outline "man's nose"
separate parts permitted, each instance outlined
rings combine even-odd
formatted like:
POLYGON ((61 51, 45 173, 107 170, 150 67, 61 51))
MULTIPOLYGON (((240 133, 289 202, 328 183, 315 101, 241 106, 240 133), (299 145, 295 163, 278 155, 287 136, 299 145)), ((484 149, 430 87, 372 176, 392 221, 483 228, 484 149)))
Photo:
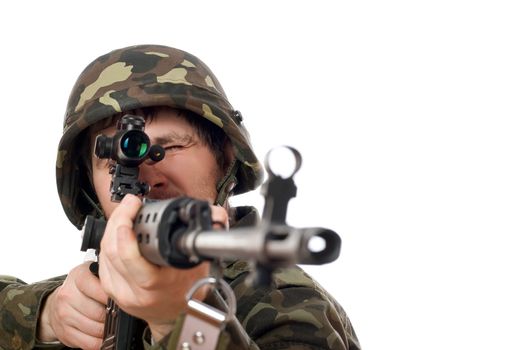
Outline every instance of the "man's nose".
POLYGON ((164 173, 162 171, 162 164, 147 161, 140 165, 139 172, 140 170, 139 177, 139 181, 145 182, 150 186, 151 190, 156 189, 162 189, 167 186, 168 180, 164 173))

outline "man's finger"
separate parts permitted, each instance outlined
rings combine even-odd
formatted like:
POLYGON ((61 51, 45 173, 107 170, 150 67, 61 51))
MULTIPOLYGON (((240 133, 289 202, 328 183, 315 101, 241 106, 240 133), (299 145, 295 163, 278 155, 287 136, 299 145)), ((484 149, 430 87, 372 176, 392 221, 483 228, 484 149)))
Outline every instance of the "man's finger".
POLYGON ((229 220, 227 211, 223 207, 217 206, 211 206, 212 216, 212 220, 213 228, 216 229, 228 229, 229 227, 229 220))

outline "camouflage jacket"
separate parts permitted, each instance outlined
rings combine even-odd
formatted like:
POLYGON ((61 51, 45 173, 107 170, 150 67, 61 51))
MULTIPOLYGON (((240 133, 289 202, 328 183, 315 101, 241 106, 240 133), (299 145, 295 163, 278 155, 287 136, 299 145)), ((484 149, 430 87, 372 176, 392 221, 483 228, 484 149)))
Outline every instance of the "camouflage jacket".
MULTIPOLYGON (((282 269, 275 272, 270 287, 251 288, 244 283, 250 269, 246 262, 236 261, 226 266, 223 272, 224 278, 233 289, 237 300, 237 323, 230 323, 220 335, 218 349, 224 350, 245 349, 342 349, 361 349, 358 340, 350 322, 343 309, 328 293, 303 271, 297 267, 282 269), (243 345, 242 339, 249 339, 250 345, 243 345)), ((62 283, 64 276, 28 285, 18 279, 0 276, 0 350, 26 350, 36 348, 62 349, 67 347, 59 345, 40 345, 36 343, 36 333, 39 310, 45 297, 62 283)), ((155 350, 166 349, 175 349, 183 323, 183 315, 177 321, 174 330, 159 343, 154 345, 149 344, 148 329, 143 337, 145 349, 155 350)), ((253 224, 258 218, 255 210, 246 207, 237 209, 242 216, 239 225, 253 224)))

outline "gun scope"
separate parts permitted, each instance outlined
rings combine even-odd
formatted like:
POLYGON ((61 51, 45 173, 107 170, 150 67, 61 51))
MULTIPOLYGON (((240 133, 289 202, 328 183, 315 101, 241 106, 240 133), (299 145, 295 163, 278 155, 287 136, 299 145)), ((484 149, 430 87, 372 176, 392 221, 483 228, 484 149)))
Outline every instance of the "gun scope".
POLYGON ((131 115, 126 115, 117 123, 117 132, 113 137, 101 134, 96 137, 95 144, 95 155, 99 158, 109 158, 115 160, 117 163, 127 167, 137 167, 148 158, 156 162, 162 160, 164 156, 164 149, 158 145, 151 146, 150 140, 148 136, 144 131, 145 126, 145 122, 142 117, 131 115))

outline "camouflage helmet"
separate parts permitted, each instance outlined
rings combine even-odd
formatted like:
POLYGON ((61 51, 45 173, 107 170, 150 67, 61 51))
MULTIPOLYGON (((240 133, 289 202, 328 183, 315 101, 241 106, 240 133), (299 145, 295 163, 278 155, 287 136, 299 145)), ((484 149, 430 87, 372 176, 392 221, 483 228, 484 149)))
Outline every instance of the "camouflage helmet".
POLYGON ((64 119, 63 134, 59 144, 56 167, 58 193, 63 207, 70 221, 78 228, 82 227, 86 215, 94 210, 82 193, 88 185, 87 173, 81 169, 80 135, 91 125, 103 119, 112 117, 117 113, 144 107, 159 106, 166 106, 190 111, 205 118, 221 128, 232 142, 237 165, 235 175, 237 184, 233 190, 234 194, 244 193, 257 187, 262 180, 262 169, 251 147, 248 133, 242 123, 242 116, 232 108, 218 80, 207 66, 198 58, 184 51, 165 46, 153 45, 140 45, 115 50, 96 59, 86 67, 77 80, 70 94, 64 119))

